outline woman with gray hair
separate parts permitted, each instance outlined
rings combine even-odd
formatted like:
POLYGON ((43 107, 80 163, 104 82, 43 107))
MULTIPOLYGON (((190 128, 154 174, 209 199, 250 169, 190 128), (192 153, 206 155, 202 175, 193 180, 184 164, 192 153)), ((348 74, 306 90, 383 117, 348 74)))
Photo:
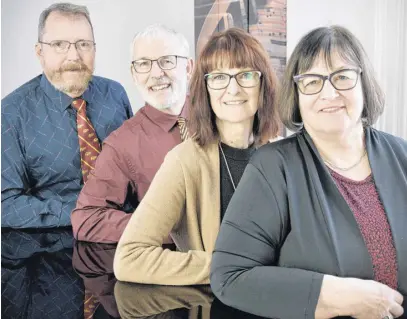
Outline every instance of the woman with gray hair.
POLYGON ((279 108, 282 121, 288 128, 297 132, 289 138, 264 146, 253 156, 229 205, 221 226, 214 251, 211 268, 211 286, 216 296, 224 303, 247 312, 272 318, 331 318, 337 316, 351 316, 357 318, 395 318, 403 315, 403 298, 407 293, 407 141, 371 128, 383 110, 384 99, 362 45, 346 28, 336 26, 315 29, 303 37, 295 49, 288 63, 279 99, 279 108))

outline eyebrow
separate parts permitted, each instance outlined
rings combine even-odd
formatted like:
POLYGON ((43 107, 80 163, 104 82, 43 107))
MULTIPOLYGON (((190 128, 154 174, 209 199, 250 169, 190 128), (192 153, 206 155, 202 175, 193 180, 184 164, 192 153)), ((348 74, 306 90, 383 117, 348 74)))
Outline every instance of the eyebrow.
MULTIPOLYGON (((255 69, 253 68, 244 68, 246 69, 239 70, 239 71, 234 74, 237 74, 243 72, 255 71, 255 69)), ((218 69, 216 69, 211 72, 209 73, 218 73, 231 74, 226 72, 227 71, 221 71, 218 69)))
POLYGON ((144 56, 136 59, 133 61, 142 60, 155 60, 163 57, 172 56, 178 56, 175 54, 168 54, 160 56, 155 59, 153 59, 150 57, 146 57, 144 56))
MULTIPOLYGON (((347 66, 343 65, 340 67, 336 68, 331 72, 329 74, 333 73, 340 70, 347 69, 353 69, 358 67, 354 66, 347 66)), ((311 71, 313 72, 308 71, 304 73, 301 75, 311 74, 315 74, 322 75, 319 73, 316 72, 318 71, 311 71)))

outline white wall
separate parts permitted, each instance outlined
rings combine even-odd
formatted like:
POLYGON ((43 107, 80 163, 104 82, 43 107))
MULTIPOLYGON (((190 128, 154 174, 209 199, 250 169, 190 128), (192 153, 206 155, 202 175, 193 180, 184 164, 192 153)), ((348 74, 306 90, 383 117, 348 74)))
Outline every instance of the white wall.
MULTIPOLYGON (((194 0, 88 0, 74 1, 66 0, 73 3, 87 6, 90 12, 95 34, 95 38, 97 45, 95 74, 113 79, 121 83, 125 87, 134 111, 141 107, 143 103, 142 98, 137 93, 130 74, 130 44, 135 33, 153 23, 162 23, 184 34, 189 42, 191 49, 191 56, 194 57, 194 0)), ((50 4, 60 1, 44 0, 2 0, 1 9, 1 68, 1 94, 2 98, 30 79, 41 73, 41 67, 35 55, 34 46, 37 39, 37 31, 39 15, 50 4)))
POLYGON ((364 46, 369 56, 373 54, 374 46, 372 35, 371 37, 374 18, 374 7, 371 0, 287 0, 287 52, 289 57, 300 38, 313 29, 318 27, 338 24, 348 28, 353 33, 357 36, 364 46))
POLYGON ((379 120, 376 126, 379 129, 407 139, 407 61, 407 1, 401 0, 287 0, 287 52, 288 58, 301 37, 311 30, 317 27, 338 24, 346 27, 357 36, 362 43, 376 72, 378 80, 386 95, 386 105, 384 113, 379 120))

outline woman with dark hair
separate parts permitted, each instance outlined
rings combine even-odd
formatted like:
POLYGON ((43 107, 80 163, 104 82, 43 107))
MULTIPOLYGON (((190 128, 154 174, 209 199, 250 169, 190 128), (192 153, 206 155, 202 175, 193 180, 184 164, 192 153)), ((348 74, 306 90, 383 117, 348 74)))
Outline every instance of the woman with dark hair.
POLYGON ((211 267, 211 286, 216 296, 224 303, 245 311, 272 318, 331 318, 337 316, 349 316, 368 319, 400 317, 403 313, 403 298, 407 293, 407 141, 371 128, 383 110, 384 99, 366 55, 359 41, 345 27, 333 26, 315 29, 302 38, 292 54, 285 73, 278 106, 283 123, 297 133, 286 139, 262 147, 251 159, 225 214, 216 244, 211 267))
POLYGON ((222 217, 252 153, 260 146, 277 137, 279 128, 274 101, 276 88, 276 78, 270 66, 267 53, 257 40, 242 30, 232 28, 212 36, 199 57, 191 81, 191 100, 189 130, 194 135, 170 151, 154 179, 147 193, 131 218, 118 244, 114 262, 114 271, 118 280, 154 284, 183 285, 208 284, 211 258, 222 217), (162 244, 170 233, 179 251, 172 251, 162 248, 162 244))

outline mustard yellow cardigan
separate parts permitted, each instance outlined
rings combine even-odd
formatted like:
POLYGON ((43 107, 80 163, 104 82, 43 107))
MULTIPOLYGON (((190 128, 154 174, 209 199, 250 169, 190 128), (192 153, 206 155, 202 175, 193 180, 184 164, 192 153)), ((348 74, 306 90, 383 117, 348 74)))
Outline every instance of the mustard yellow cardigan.
POLYGON ((184 285, 209 284, 209 278, 211 258, 220 225, 220 176, 219 151, 216 143, 202 148, 190 138, 177 146, 168 153, 161 167, 157 173, 148 191, 131 218, 118 244, 114 261, 114 270, 117 280, 124 281, 150 284, 173 285, 184 285), (180 252, 161 248, 167 237, 170 233, 180 252))

